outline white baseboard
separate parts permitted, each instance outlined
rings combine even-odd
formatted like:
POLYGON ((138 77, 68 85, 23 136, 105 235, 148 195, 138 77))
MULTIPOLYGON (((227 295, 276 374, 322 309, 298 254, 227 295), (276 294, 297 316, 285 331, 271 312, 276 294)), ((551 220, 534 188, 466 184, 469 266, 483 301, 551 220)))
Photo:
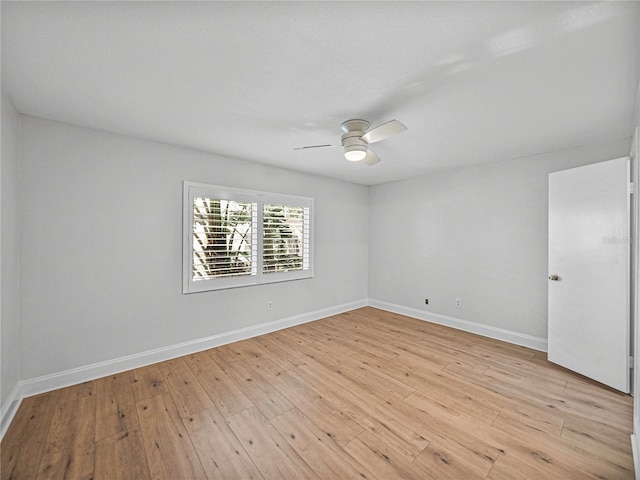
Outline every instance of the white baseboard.
POLYGON ((640 446, 638 442, 638 434, 640 431, 640 425, 637 417, 634 413, 634 424, 633 433, 631 436, 631 442, 633 459, 635 475, 635 480, 640 480, 640 446))
POLYGON ((2 405, 0 412, 0 440, 3 438, 21 402, 22 397, 20 394, 20 389, 19 385, 16 385, 2 405))
POLYGON ((11 394, 2 406, 0 422, 2 427, 0 439, 2 438, 23 398, 107 376, 216 347, 324 318, 366 306, 367 300, 360 300, 257 325, 152 350, 47 375, 18 382, 11 394))
POLYGON ((396 313, 425 321, 442 325, 477 334, 487 337, 508 342, 514 344, 531 348, 540 351, 547 352, 547 339, 536 337, 508 330, 459 319, 439 314, 431 313, 412 308, 386 302, 373 299, 369 299, 369 306, 396 313))
POLYGON ((631 434, 631 441, 633 460, 635 476, 635 480, 640 480, 639 455, 637 438, 635 434, 631 434))

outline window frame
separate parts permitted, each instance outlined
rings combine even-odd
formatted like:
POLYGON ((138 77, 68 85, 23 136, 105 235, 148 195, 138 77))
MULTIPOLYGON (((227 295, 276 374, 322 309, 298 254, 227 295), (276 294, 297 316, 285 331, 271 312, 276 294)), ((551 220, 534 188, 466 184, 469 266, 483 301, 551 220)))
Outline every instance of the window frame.
POLYGON ((207 184, 188 181, 183 181, 183 294, 211 291, 311 278, 314 276, 313 258, 314 244, 313 238, 314 198, 306 197, 207 184), (223 278, 216 278, 193 281, 193 202, 195 197, 202 197, 243 202, 250 202, 257 205, 256 233, 252 233, 256 244, 250 247, 256 251, 256 265, 251 267, 255 274, 223 278), (308 269, 280 272, 263 272, 263 216, 265 204, 283 205, 308 209, 308 269))

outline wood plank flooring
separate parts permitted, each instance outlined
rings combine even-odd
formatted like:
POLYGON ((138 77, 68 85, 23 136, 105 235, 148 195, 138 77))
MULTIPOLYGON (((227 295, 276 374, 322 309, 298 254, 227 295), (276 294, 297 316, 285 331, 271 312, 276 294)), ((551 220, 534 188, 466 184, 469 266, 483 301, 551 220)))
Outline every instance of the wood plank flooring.
POLYGON ((525 479, 633 479, 631 445, 632 399, 547 362, 543 353, 367 307, 311 323, 25 399, 1 444, 2 479, 275 479, 525 479))

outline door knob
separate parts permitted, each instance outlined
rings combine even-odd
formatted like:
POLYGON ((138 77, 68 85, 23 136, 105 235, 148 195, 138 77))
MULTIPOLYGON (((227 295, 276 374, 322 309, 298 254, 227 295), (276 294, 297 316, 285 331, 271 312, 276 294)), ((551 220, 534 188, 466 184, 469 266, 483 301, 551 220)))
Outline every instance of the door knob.
POLYGON ((553 274, 548 276, 549 280, 554 281, 558 281, 560 277, 557 274, 553 274))

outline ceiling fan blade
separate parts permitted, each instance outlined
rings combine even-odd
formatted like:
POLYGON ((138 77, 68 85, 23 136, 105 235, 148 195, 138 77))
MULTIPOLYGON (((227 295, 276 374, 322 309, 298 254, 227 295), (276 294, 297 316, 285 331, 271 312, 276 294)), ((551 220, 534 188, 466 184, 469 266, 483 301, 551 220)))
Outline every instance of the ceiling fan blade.
POLYGON ((321 145, 315 145, 299 147, 295 147, 294 150, 312 149, 316 148, 331 147, 336 147, 340 145, 323 144, 321 145))
POLYGON ((374 143, 385 139, 392 136, 400 133, 408 129, 407 127, 399 121, 394 119, 376 127, 370 130, 361 137, 365 142, 369 143, 374 143))
POLYGON ((367 154, 364 160, 364 163, 369 166, 373 166, 381 161, 379 157, 378 157, 376 153, 369 149, 368 148, 367 153, 367 154))

